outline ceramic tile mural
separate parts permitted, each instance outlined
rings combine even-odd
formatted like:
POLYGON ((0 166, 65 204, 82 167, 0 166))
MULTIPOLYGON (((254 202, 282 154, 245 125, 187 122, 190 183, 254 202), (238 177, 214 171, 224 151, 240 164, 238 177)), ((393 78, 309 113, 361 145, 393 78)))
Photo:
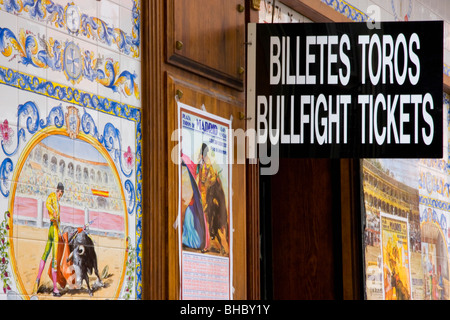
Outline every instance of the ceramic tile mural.
POLYGON ((74 1, 50 0, 7 1, 0 1, 0 149, 0 299, 140 299, 142 290, 141 273, 142 166, 141 161, 140 24, 140 0, 78 0, 74 1))

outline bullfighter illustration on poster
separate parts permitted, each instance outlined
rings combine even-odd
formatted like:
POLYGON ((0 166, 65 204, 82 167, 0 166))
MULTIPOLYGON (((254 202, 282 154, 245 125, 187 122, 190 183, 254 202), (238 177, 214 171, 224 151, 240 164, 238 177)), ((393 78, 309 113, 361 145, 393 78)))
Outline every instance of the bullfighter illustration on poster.
POLYGON ((127 152, 121 153, 107 145, 118 145, 119 141, 129 141, 120 139, 120 130, 112 130, 114 117, 105 115, 101 118, 111 120, 102 129, 93 119, 97 112, 85 109, 81 118, 78 108, 61 104, 52 110, 58 110, 58 115, 47 123, 39 121, 40 108, 33 102, 22 105, 32 117, 37 132, 33 135, 34 129, 30 125, 26 130, 16 127, 11 129, 14 135, 19 129, 17 138, 12 137, 13 142, 2 151, 12 155, 2 162, 1 171, 5 176, 10 176, 10 180, 2 184, 1 189, 8 197, 2 202, 7 208, 1 230, 4 241, 0 251, 6 268, 2 275, 7 298, 31 299, 114 298, 127 298, 133 283, 126 274, 132 275, 133 258, 132 241, 132 214, 135 209, 133 174, 135 170, 134 154, 127 162, 127 152), (88 122, 91 129, 101 130, 100 136, 88 130, 88 122), (20 134, 24 134, 26 143, 19 139, 20 134), (17 155, 9 153, 15 146, 17 155))
POLYGON ((381 218, 381 227, 383 270, 384 296, 386 300, 409 300, 411 299, 409 246, 408 227, 408 221, 405 219, 382 213, 381 218))
POLYGON ((179 242, 181 274, 181 299, 231 299, 232 241, 232 222, 230 190, 231 182, 230 142, 229 137, 230 121, 180 103, 178 103, 180 136, 179 183, 179 242))

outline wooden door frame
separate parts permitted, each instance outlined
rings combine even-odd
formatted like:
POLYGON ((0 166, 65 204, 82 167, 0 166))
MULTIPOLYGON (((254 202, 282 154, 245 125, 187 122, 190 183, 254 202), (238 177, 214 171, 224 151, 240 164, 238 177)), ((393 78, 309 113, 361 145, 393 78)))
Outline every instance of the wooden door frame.
MULTIPOLYGON (((136 266, 141 270, 143 287, 142 298, 156 300, 169 299, 169 274, 168 261, 169 249, 167 241, 169 224, 166 218, 168 212, 167 149, 167 114, 161 111, 161 102, 166 101, 166 86, 164 73, 165 51, 165 39, 161 39, 161 30, 165 30, 165 1, 141 1, 142 77, 142 142, 143 209, 142 224, 137 231, 142 233, 142 242, 137 244, 138 249, 142 254, 142 265, 136 266)), ((356 204, 355 194, 357 194, 358 185, 355 181, 355 160, 341 160, 341 192, 343 267, 344 289, 344 299, 357 299, 361 296, 360 289, 360 270, 362 263, 360 259, 357 238, 360 227, 357 222, 359 211, 356 204)), ((247 300, 260 300, 260 269, 259 168, 257 164, 246 163, 246 203, 247 277, 247 300)), ((316 21, 335 16, 331 8, 316 4, 317 1, 283 0, 283 3, 316 21)), ((258 11, 252 8, 253 0, 246 0, 246 20, 250 22, 258 22, 258 11)))
MULTIPOLYGON (((358 300, 364 298, 364 287, 363 272, 362 268, 363 264, 362 239, 361 208, 361 199, 360 194, 361 188, 359 159, 340 159, 340 219, 341 223, 340 227, 341 249, 341 261, 342 291, 341 295, 343 300, 358 300)), ((335 10, 335 9, 320 1, 312 0, 278 0, 282 3, 315 22, 351 22, 353 21, 335 10)))
MULTIPOLYGON (((259 173, 259 163, 250 163, 247 159, 246 168, 246 174, 247 220, 247 300, 261 300, 260 272, 261 256, 260 252, 261 248, 260 239, 260 208, 259 173)), ((246 0, 246 21, 251 22, 258 22, 259 12, 253 5, 254 0, 246 0)), ((246 42, 248 43, 247 35, 248 33, 246 28, 246 42)), ((245 107, 247 113, 247 104, 245 107)), ((247 51, 245 55, 247 57, 247 51)))
POLYGON ((164 58, 164 52, 162 42, 160 38, 160 30, 164 30, 164 2, 158 1, 141 1, 142 41, 142 134, 143 145, 142 149, 143 201, 143 210, 141 231, 143 242, 137 245, 142 252, 143 260, 142 265, 136 267, 142 269, 142 277, 143 289, 142 296, 144 300, 163 300, 168 298, 167 239, 168 222, 165 218, 167 211, 167 161, 166 148, 167 144, 166 129, 166 113, 157 108, 164 99, 164 79, 162 69, 164 58))
MULTIPOLYGON (((217 94, 235 92, 233 87, 226 87, 219 83, 211 81, 177 66, 167 61, 167 9, 168 3, 164 0, 141 1, 142 77, 142 137, 143 145, 142 149, 143 203, 142 225, 138 227, 142 233, 142 242, 137 245, 143 257, 143 264, 136 267, 141 269, 143 287, 142 298, 146 300, 158 300, 177 299, 178 295, 174 286, 178 277, 176 273, 178 269, 171 264, 176 263, 173 251, 173 222, 168 217, 173 213, 168 202, 172 200, 173 196, 169 194, 169 190, 173 187, 168 177, 173 170, 168 164, 170 155, 167 151, 170 146, 170 138, 167 134, 171 121, 165 107, 169 103, 167 95, 168 79, 169 74, 186 79, 186 84, 195 84, 199 81, 208 87, 208 92, 217 94)), ((240 277, 245 280, 239 281, 240 293, 240 299, 247 297, 246 272, 240 277)), ((244 111, 244 93, 240 91, 238 100, 242 102, 242 111, 244 111)), ((234 122, 245 121, 239 118, 235 109, 234 122)), ((238 261, 240 266, 246 265, 246 261, 238 261)), ((242 243, 248 240, 243 236, 242 243)), ((245 220, 244 229, 248 225, 245 220)))

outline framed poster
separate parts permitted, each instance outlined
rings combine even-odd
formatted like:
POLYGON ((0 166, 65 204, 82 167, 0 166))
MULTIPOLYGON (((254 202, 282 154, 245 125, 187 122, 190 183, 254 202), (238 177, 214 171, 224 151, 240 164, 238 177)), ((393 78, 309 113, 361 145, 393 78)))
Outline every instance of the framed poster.
POLYGON ((408 220, 404 218, 399 217, 384 213, 381 213, 381 245, 383 264, 383 295, 385 300, 410 300, 411 296, 410 269, 409 230, 408 220))
MULTIPOLYGON (((406 278, 400 277, 401 270, 406 277, 409 271, 410 300, 449 300, 449 226, 448 228, 450 201, 450 185, 448 181, 448 148, 444 148, 444 157, 440 159, 366 159, 362 160, 365 222, 364 239, 365 273, 366 296, 367 300, 394 299, 406 299, 407 295, 397 294, 403 285, 407 286, 406 278), (392 245, 395 241, 398 247, 403 242, 402 256, 396 254, 392 245), (398 269, 393 274, 399 275, 386 282, 388 269, 398 269), (406 256, 406 245, 409 251, 406 256), (389 245, 389 238, 393 239, 389 245)), ((448 102, 444 106, 448 111, 448 102)))
POLYGON ((213 115, 178 102, 179 142, 179 217, 179 244, 181 283, 181 299, 232 299, 232 247, 231 176, 231 140, 230 135, 231 121, 213 115))

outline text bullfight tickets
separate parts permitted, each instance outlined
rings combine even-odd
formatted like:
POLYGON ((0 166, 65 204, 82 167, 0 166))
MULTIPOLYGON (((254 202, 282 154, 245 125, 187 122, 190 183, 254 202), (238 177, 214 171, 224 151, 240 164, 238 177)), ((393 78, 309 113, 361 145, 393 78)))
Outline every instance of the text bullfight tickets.
POLYGON ((443 24, 439 21, 427 22, 397 22, 379 23, 376 29, 371 23, 249 24, 249 43, 248 89, 249 127, 255 130, 255 144, 273 147, 274 152, 279 149, 280 157, 381 158, 442 158, 443 137, 443 24))

